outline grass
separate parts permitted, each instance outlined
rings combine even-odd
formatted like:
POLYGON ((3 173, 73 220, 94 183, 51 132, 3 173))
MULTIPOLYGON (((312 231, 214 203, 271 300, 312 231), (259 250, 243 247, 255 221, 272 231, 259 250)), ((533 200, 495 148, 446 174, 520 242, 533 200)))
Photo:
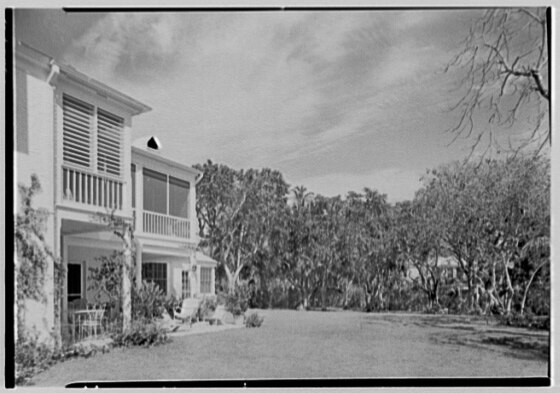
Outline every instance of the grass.
POLYGON ((171 379, 189 380, 193 379, 334 378, 418 377, 490 377, 547 376, 547 351, 543 353, 543 345, 548 345, 548 332, 532 333, 527 330, 489 326, 482 322, 462 320, 454 317, 451 325, 447 316, 434 316, 399 314, 368 314, 353 312, 301 312, 285 310, 263 310, 258 313, 265 316, 263 325, 257 329, 236 329, 207 334, 175 337, 170 344, 149 348, 113 349, 110 353, 98 355, 88 359, 75 359, 58 364, 35 378, 34 383, 39 386, 61 386, 73 381, 109 381, 171 379), (532 352, 524 342, 539 343, 540 351, 532 352))

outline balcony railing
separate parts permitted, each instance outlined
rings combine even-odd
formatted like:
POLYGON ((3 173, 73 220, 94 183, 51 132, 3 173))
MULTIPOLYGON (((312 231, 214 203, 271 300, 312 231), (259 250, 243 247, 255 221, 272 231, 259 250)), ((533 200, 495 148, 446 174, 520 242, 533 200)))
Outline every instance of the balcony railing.
POLYGON ((148 233, 158 235, 188 239, 190 238, 190 221, 186 219, 147 211, 143 211, 142 216, 142 228, 144 233, 148 233))
POLYGON ((91 173, 87 171, 65 166, 62 166, 63 200, 76 202, 81 204, 119 210, 123 210, 123 182, 110 177, 91 173))

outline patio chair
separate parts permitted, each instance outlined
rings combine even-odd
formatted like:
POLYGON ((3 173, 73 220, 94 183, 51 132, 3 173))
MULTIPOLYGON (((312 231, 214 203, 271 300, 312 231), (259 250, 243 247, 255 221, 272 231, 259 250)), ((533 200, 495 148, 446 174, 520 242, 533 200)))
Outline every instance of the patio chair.
POLYGON ((180 328, 181 324, 174 319, 172 319, 168 312, 164 309, 162 313, 161 319, 158 322, 162 328, 166 329, 170 332, 174 332, 178 330, 180 328))
POLYGON ((105 311, 104 306, 98 306, 88 310, 91 311, 87 314, 87 318, 80 324, 80 335, 83 339, 85 333, 87 333, 87 336, 92 336, 97 337, 99 331, 100 335, 102 332, 103 324, 102 324, 105 311))
POLYGON ((177 307, 174 311, 174 319, 176 320, 187 321, 189 324, 189 326, 192 326, 192 322, 193 318, 196 314, 199 306, 199 300, 195 298, 185 298, 182 303, 181 307, 177 307))

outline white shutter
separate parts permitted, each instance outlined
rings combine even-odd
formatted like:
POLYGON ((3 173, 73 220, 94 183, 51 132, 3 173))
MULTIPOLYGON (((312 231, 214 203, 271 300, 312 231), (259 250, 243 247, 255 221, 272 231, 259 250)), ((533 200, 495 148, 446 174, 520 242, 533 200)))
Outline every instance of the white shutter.
POLYGON ((63 160, 65 162, 87 167, 90 167, 91 137, 91 133, 94 111, 93 106, 65 94, 63 97, 63 160))
POLYGON ((97 168, 99 172, 119 176, 121 175, 122 159, 123 151, 122 153, 124 119, 114 115, 99 108, 97 114, 97 168))

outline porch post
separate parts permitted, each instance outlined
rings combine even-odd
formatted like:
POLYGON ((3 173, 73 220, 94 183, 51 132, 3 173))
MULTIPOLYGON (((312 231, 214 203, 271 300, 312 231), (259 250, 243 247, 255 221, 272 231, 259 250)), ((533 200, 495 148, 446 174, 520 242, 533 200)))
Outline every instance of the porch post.
POLYGON ((124 250, 123 279, 122 285, 123 295, 123 332, 129 329, 131 325, 131 283, 130 276, 132 264, 132 228, 130 223, 126 223, 125 225, 123 237, 123 246, 124 250))
MULTIPOLYGON (((61 255, 61 262, 66 273, 63 283, 62 298, 60 299, 61 303, 61 321, 62 329, 69 325, 68 312, 68 281, 67 277, 68 263, 68 247, 67 240, 66 236, 60 235, 62 245, 60 243, 59 245, 62 252, 57 255, 61 255)), ((61 231, 61 226, 59 226, 59 234, 61 231)))
POLYGON ((137 288, 140 288, 142 284, 142 253, 143 247, 142 243, 138 240, 135 240, 136 248, 136 282, 137 288))
POLYGON ((212 268, 211 269, 211 294, 214 295, 215 295, 215 272, 216 268, 214 267, 212 268))

